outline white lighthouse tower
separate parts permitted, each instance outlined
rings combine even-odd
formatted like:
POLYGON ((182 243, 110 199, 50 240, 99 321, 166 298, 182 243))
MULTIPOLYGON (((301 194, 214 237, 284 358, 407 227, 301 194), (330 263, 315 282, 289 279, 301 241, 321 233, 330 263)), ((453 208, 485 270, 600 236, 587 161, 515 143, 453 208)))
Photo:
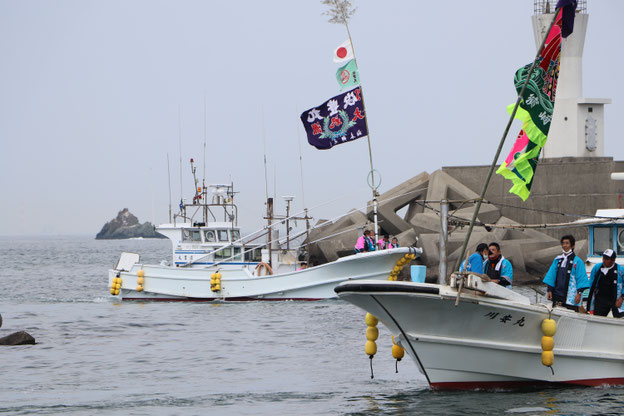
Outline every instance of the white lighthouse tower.
MULTIPOLYGON (((604 98, 584 98, 582 94, 582 59, 588 20, 587 7, 587 0, 578 0, 573 33, 565 39, 563 39, 558 82, 553 117, 546 144, 543 150, 543 157, 548 158, 571 157, 599 157, 604 156, 604 105, 612 103, 610 99, 604 98)), ((555 6, 558 0, 534 0, 534 14, 532 18, 536 47, 539 47, 554 16, 555 6)))

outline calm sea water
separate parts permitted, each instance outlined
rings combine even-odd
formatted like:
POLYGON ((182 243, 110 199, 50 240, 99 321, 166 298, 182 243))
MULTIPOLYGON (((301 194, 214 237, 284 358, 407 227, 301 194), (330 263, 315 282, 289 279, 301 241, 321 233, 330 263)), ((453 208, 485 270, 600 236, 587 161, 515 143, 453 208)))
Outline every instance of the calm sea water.
POLYGON ((38 341, 35 346, 0 347, 0 415, 81 415, 275 415, 359 415, 376 414, 399 415, 440 415, 499 414, 543 415, 624 414, 624 388, 578 388, 509 392, 432 392, 409 358, 400 362, 398 375, 391 354, 390 334, 381 325, 377 354, 373 362, 375 378, 371 380, 368 356, 364 355, 365 327, 362 311, 342 301, 302 302, 192 303, 117 303, 108 296, 107 269, 113 265, 121 251, 138 252, 146 262, 156 262, 169 257, 169 241, 158 240, 97 241, 84 237, 66 238, 0 239, 0 312, 4 320, 0 336, 26 329, 38 341))

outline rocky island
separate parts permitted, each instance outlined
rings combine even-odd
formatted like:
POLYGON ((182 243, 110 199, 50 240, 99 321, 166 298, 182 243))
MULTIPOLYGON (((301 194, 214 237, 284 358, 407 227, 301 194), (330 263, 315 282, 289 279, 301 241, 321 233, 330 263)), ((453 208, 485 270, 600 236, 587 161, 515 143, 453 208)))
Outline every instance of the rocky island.
POLYGON ((116 218, 106 223, 101 230, 96 236, 96 239, 118 239, 141 238, 167 238, 155 231, 154 227, 149 221, 141 224, 136 216, 129 212, 128 208, 125 208, 119 212, 116 218))

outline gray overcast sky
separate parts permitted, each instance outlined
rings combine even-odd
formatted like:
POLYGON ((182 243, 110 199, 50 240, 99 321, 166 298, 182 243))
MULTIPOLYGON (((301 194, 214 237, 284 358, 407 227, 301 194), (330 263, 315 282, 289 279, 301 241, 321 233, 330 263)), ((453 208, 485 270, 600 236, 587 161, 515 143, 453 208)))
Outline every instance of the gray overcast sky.
MULTIPOLYGON (((171 161, 174 209, 180 197, 178 111, 181 107, 183 182, 185 197, 191 198, 192 185, 188 159, 194 156, 203 172, 204 98, 207 94, 207 181, 212 183, 233 180, 240 193, 241 225, 249 231, 261 225, 264 210, 263 117, 266 135, 270 194, 295 195, 294 210, 302 208, 299 145, 302 150, 306 205, 310 207, 338 199, 312 212, 316 218, 332 218, 351 208, 361 208, 371 196, 366 181, 368 158, 366 139, 319 152, 306 143, 298 114, 339 93, 331 52, 348 37, 343 26, 329 24, 319 1, 88 1, 0 1, 0 235, 41 234, 94 234, 124 206, 144 221, 166 222, 168 209, 167 152, 171 161)), ((382 192, 424 171, 432 172, 442 166, 489 164, 507 119, 506 106, 515 100, 513 77, 515 70, 531 61, 536 51, 531 24, 532 0, 361 1, 350 25, 366 99, 375 168, 382 172, 382 192)), ((606 108, 606 155, 624 160, 623 129, 619 117, 624 111, 622 70, 624 33, 622 0, 588 0, 589 23, 584 56, 584 96, 614 99, 606 108)), ((515 124, 503 153, 508 152, 520 126, 515 124)), ((278 210, 285 209, 280 197, 278 210)))

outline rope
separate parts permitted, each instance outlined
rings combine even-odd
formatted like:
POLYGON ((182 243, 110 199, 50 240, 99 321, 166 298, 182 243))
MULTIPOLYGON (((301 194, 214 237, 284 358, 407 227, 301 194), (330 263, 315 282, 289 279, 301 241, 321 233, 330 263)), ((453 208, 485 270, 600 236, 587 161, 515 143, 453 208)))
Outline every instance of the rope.
MULTIPOLYGON (((476 221, 474 225, 483 226, 487 228, 508 229, 548 229, 570 227, 586 227, 589 223, 575 221, 571 222, 555 223, 525 224, 490 224, 476 221)), ((601 216, 581 214, 576 214, 539 209, 535 208, 519 207, 504 204, 500 204, 485 200, 483 202, 493 205, 521 209, 529 211, 545 213, 578 218, 591 219, 595 219, 594 223, 601 224, 624 220, 624 217, 617 217, 601 216)), ((431 206, 430 203, 438 203, 442 201, 419 200, 411 201, 439 215, 441 211, 431 206)), ((449 220, 454 220, 449 222, 462 227, 470 223, 469 219, 450 214, 448 216, 449 220)), ((467 200, 449 201, 447 202, 459 203, 463 204, 469 202, 474 202, 474 199, 467 200)))
POLYGON ((371 377, 371 379, 374 379, 373 369, 372 362, 374 356, 372 355, 369 356, 370 361, 371 377))

